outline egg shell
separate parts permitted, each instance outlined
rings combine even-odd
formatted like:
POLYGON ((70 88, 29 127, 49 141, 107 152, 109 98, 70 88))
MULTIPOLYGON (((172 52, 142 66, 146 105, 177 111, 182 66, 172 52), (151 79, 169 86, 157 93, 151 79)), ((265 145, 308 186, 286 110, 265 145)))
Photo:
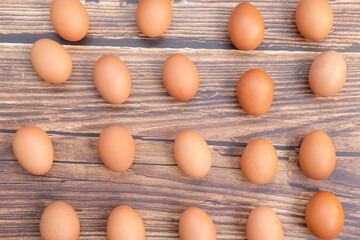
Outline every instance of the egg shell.
POLYGON ((276 213, 271 209, 265 206, 259 206, 252 210, 248 218, 246 225, 246 236, 248 240, 280 240, 284 239, 284 236, 282 224, 276 213))
POLYGON ((240 78, 237 85, 237 93, 238 101, 242 109, 248 114, 254 116, 259 116, 265 114, 269 109, 272 103, 274 94, 274 87, 271 79, 268 74, 264 71, 259 69, 252 69, 245 72, 240 78))
POLYGON ((120 104, 126 101, 130 94, 131 90, 131 76, 125 63, 116 56, 109 55, 105 55, 98 59, 94 66, 93 72, 93 76, 94 84, 97 90, 102 97, 104 99, 108 102, 114 104, 120 104))
POLYGON ((347 67, 344 59, 341 54, 335 51, 330 50, 322 53, 316 57, 311 66, 309 72, 308 80, 311 90, 317 95, 323 97, 327 97, 335 95, 339 91, 340 91, 345 83, 346 79, 347 71, 347 67))
POLYGON ((50 7, 50 16, 51 22, 57 34, 61 36, 64 39, 70 41, 78 41, 82 39, 87 35, 89 28, 89 17, 86 9, 84 5, 78 0, 52 0, 50 7))
POLYGON ((58 201, 52 203, 46 207, 41 217, 40 224, 40 235, 43 240, 77 240, 80 234, 80 223, 77 214, 73 208, 73 207, 64 202, 58 201))
POLYGON ((330 176, 335 168, 336 162, 336 154, 334 146, 330 137, 326 133, 322 131, 317 130, 311 132, 305 136, 301 144, 299 152, 299 161, 300 167, 305 174, 309 177, 316 180, 321 180, 326 178, 330 176))
POLYGON ((243 152, 240 164, 241 169, 242 173, 246 179, 255 184, 265 184, 272 180, 276 173, 278 166, 278 158, 277 153, 273 145, 268 140, 261 138, 256 139, 248 143, 243 152))
POLYGON ((131 134, 124 128, 120 126, 114 125, 106 128, 102 131, 99 137, 98 142, 98 150, 100 157, 106 166, 111 170, 117 172, 122 172, 127 170, 131 166, 134 159, 135 153, 135 143, 133 138, 131 134))
POLYGON ((72 60, 70 55, 64 47, 58 43, 50 39, 38 39, 33 45, 31 49, 31 61, 34 69, 37 74, 44 80, 50 83, 58 84, 66 81, 70 78, 72 71, 72 60))
POLYGON ((206 212, 199 208, 195 207, 189 207, 181 214, 178 227, 179 235, 180 240, 216 240, 216 230, 212 220, 206 212))
POLYGON ((170 0, 140 0, 136 12, 136 23, 139 30, 143 34, 148 37, 157 37, 164 33, 167 29, 171 23, 172 15, 172 6, 170 0))
POLYGON ((199 77, 197 69, 193 62, 186 56, 181 54, 175 54, 168 57, 164 63, 162 72, 163 82, 166 89, 169 94, 176 99, 182 101, 186 101, 194 97, 198 90, 199 84, 199 77))
POLYGON ((51 168, 53 163, 54 155, 54 151, 52 143, 49 137, 46 132, 39 128, 34 126, 26 126, 19 129, 16 133, 13 140, 13 148, 14 154, 16 158, 22 167, 29 172, 35 175, 42 175, 47 173, 51 168))
POLYGON ((186 175, 192 178, 198 179, 204 177, 209 171, 211 167, 211 152, 206 142, 199 134, 195 132, 190 130, 185 131, 181 132, 176 136, 174 144, 174 156, 177 164, 180 170, 186 175))
POLYGON ((136 211, 132 208, 126 205, 122 205, 115 208, 111 213, 108 219, 107 226, 107 240, 145 240, 145 230, 144 225, 142 219, 136 211))
POLYGON ((307 205, 305 212, 305 218, 306 224, 308 228, 315 237, 322 239, 332 239, 339 235, 344 225, 345 217, 344 211, 341 203, 335 195, 329 192, 322 191, 317 193, 312 197, 307 205))
POLYGON ((333 26, 333 13, 331 7, 327 1, 328 0, 300 0, 297 6, 295 15, 297 28, 301 35, 307 39, 314 41, 320 41, 326 37, 330 32, 333 26))
POLYGON ((229 20, 228 29, 229 35, 232 42, 238 49, 245 50, 252 50, 258 47, 262 41, 264 37, 264 23, 261 15, 257 8, 249 2, 244 2, 237 5, 232 12, 229 20))

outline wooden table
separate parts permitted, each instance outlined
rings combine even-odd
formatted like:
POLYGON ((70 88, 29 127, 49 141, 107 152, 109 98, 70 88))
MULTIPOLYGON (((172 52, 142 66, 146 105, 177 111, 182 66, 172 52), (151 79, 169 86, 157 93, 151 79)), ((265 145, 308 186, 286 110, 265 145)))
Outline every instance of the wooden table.
POLYGON ((87 37, 78 43, 66 42, 58 37, 51 26, 49 16, 49 1, 25 0, 0 0, 0 239, 39 239, 39 221, 43 210, 52 201, 63 200, 75 207, 81 222, 81 239, 106 239, 106 218, 116 205, 127 204, 136 209, 145 222, 147 238, 159 240, 178 239, 177 227, 180 213, 188 206, 198 206, 205 210, 214 221, 219 239, 245 239, 245 222, 250 211, 259 204, 269 206, 277 213, 283 224, 286 239, 314 239, 305 226, 304 215, 305 206, 312 195, 320 190, 332 191, 340 200, 346 212, 346 224, 338 239, 360 239, 360 9, 359 0, 330 0, 335 18, 334 31, 322 42, 305 41, 296 30, 294 15, 297 0, 262 0, 252 1, 262 14, 266 26, 265 37, 258 49, 247 52, 236 50, 228 39, 227 25, 230 12, 240 1, 202 0, 186 0, 173 2, 173 22, 161 39, 148 39, 140 35, 135 24, 136 0, 91 0, 84 2, 91 18, 91 28, 87 37), (47 131, 53 142, 55 150, 55 162, 50 172, 43 176, 34 176, 23 170, 15 159, 12 150, 12 139, 17 129, 25 125, 36 125, 47 131), (113 54, 125 61, 131 73, 133 86, 129 99, 122 105, 109 105, 97 94, 92 81, 92 69, 96 60, 104 54, 113 54), (328 179, 320 181, 311 180, 302 173, 298 165, 298 149, 304 135, 315 129, 321 129, 331 136, 337 152, 337 167, 328 179), (73 58, 73 75, 67 83, 52 86, 38 78, 32 67, 29 55, 32 43, 41 38, 51 38, 64 45, 73 58), (212 151, 213 161, 209 174, 202 180, 191 180, 180 172, 173 158, 173 140, 177 133, 185 129, 195 130, 206 139, 212 151), (335 97, 318 98, 310 90, 307 81, 308 70, 314 58, 321 52, 329 49, 338 50, 347 59, 348 77, 344 88, 335 97), (129 129, 136 142, 136 155, 132 168, 124 173, 110 172, 97 157, 97 139, 102 129, 111 124, 119 124, 129 129), (262 68, 272 77, 275 87, 274 101, 269 112, 260 117, 247 116, 239 107, 236 96, 236 85, 240 75, 250 68, 262 68), (279 169, 274 179, 269 184, 258 186, 250 183, 240 174, 239 163, 241 154, 248 141, 262 136, 275 144, 279 157, 279 169), (167 94, 162 84, 161 71, 164 60, 172 53, 185 53, 197 66, 201 79, 200 88, 195 98, 187 102, 176 101, 167 94))

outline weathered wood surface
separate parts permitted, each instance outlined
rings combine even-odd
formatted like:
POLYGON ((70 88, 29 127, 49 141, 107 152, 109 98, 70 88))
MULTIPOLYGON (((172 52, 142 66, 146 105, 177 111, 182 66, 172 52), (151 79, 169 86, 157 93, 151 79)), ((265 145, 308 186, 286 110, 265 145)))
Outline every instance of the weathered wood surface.
POLYGON ((247 52, 234 50, 226 35, 227 18, 238 1, 175 1, 173 23, 162 39, 150 40, 140 37, 134 22, 135 1, 87 1, 86 5, 91 19, 91 29, 88 37, 79 43, 73 44, 59 39, 51 28, 48 13, 49 4, 31 0, 20 1, 0 0, 0 239, 39 239, 38 225, 41 214, 46 205, 55 200, 65 200, 76 208, 81 222, 81 239, 105 239, 107 214, 117 205, 126 204, 133 206, 144 219, 148 239, 178 239, 177 228, 179 216, 187 206, 199 206, 209 214, 215 223, 219 239, 245 239, 245 223, 251 209, 259 205, 266 205, 274 209, 282 220, 286 239, 313 239, 304 223, 304 209, 309 198, 319 190, 332 191, 341 201, 346 213, 346 224, 338 239, 360 239, 360 234, 360 51, 360 5, 357 0, 329 1, 333 7, 336 21, 333 33, 323 41, 315 43, 303 40, 296 31, 293 17, 296 1, 253 1, 263 15, 266 25, 265 39, 258 50, 247 52), (49 133, 55 148, 55 162, 51 171, 46 176, 34 176, 27 173, 19 166, 12 153, 12 138, 18 127, 31 124, 41 127, 49 133), (31 43, 41 37, 50 37, 66 45, 73 59, 73 75, 69 81, 60 85, 51 85, 41 81, 33 71, 29 57, 31 43), (130 97, 124 104, 117 106, 106 103, 98 95, 92 83, 92 68, 95 61, 104 54, 114 54, 125 61, 131 73, 133 85, 130 97), (313 129, 320 129, 331 135, 337 151, 337 166, 331 177, 322 181, 310 180, 300 170, 298 164, 298 149, 303 136, 313 129), (193 180, 186 177, 178 170, 172 155, 172 142, 176 134, 183 129, 192 129, 200 133, 208 142, 213 154, 213 166, 208 176, 201 180, 193 180), (333 98, 316 98, 307 85, 307 72, 312 61, 323 49, 337 49, 343 53, 348 67, 348 79, 342 91, 333 98), (240 74, 251 68, 262 68, 272 77, 275 87, 274 102, 269 112, 261 117, 249 117, 238 107, 236 96, 236 84, 240 74), (136 158, 130 170, 124 173, 113 173, 103 166, 96 151, 97 138, 102 129, 111 124, 119 124, 129 129, 136 141, 136 158), (172 53, 184 53, 193 60, 199 71, 201 80, 199 92, 190 102, 179 102, 168 96, 162 84, 161 71, 163 61, 172 53), (265 137, 275 145, 279 156, 279 170, 271 183, 261 186, 252 185, 244 179, 239 168, 240 157, 246 143, 257 137, 265 137))

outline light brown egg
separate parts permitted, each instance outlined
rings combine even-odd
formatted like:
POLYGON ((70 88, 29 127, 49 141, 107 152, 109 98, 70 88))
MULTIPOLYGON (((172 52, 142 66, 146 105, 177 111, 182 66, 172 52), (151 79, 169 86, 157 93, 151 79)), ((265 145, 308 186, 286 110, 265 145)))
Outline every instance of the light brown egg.
POLYGON ((297 6, 295 15, 297 28, 301 35, 307 39, 315 41, 319 41, 325 38, 330 32, 333 26, 333 15, 332 10, 327 0, 300 0, 297 6))
POLYGON ((184 211, 180 217, 178 229, 179 235, 180 240, 216 240, 216 230, 212 220, 206 212, 199 208, 195 207, 189 207, 184 211))
POLYGON ((43 240, 77 240, 80 234, 80 225, 79 220, 77 214, 73 208, 73 207, 64 202, 58 201, 52 203, 46 207, 41 217, 40 226, 40 235, 43 240))
POLYGON ((198 179, 204 177, 209 171, 211 167, 211 152, 206 142, 199 134, 195 132, 190 130, 185 131, 181 132, 176 136, 174 144, 174 157, 179 168, 184 174, 192 178, 198 179))
POLYGON ((317 180, 321 180, 326 178, 330 176, 335 168, 336 162, 336 154, 334 146, 330 137, 326 133, 322 131, 317 130, 311 132, 305 136, 301 144, 299 152, 299 163, 302 170, 307 176, 313 179, 317 180))
POLYGON ((113 125, 106 128, 102 131, 98 140, 98 150, 100 157, 106 166, 111 170, 117 172, 122 172, 127 170, 131 166, 134 159, 135 153, 135 143, 133 138, 131 134, 124 128, 120 126, 113 125))
POLYGON ((171 96, 181 101, 186 101, 194 97, 198 90, 199 84, 199 77, 198 72, 196 67, 193 63, 187 56, 180 54, 175 54, 168 57, 164 63, 162 72, 163 82, 166 89, 171 96))
POLYGON ((108 102, 114 104, 120 104, 126 101, 131 91, 131 77, 127 67, 124 62, 117 57, 111 55, 107 55, 98 59, 94 66, 93 72, 93 76, 94 84, 97 90, 102 97, 108 102))
POLYGON ((132 208, 126 205, 122 205, 115 208, 111 213, 108 219, 107 226, 107 240, 145 240, 145 230, 144 225, 142 219, 136 211, 132 208))
POLYGON ((312 197, 307 205, 305 212, 305 218, 306 224, 311 233, 318 238, 323 239, 332 239, 339 235, 344 225, 345 217, 344 211, 341 203, 336 196, 329 192, 322 191, 317 193, 312 197))
POLYGON ((65 82, 70 78, 72 71, 72 60, 70 55, 65 48, 58 43, 50 39, 40 39, 35 42, 32 47, 31 52, 31 59, 33 67, 36 73, 44 80, 50 83, 56 84, 65 82))
POLYGON ((268 74, 264 71, 259 69, 252 69, 245 72, 240 78, 237 85, 237 93, 238 101, 242 109, 248 114, 254 116, 259 116, 265 114, 269 109, 272 103, 273 99, 274 91, 274 87, 271 79, 268 74))
POLYGON ((262 17, 260 13, 255 6, 248 2, 244 2, 237 5, 234 9, 230 17, 228 26, 228 30, 231 42, 239 49, 244 50, 252 50, 258 47, 262 41, 264 37, 264 23, 262 17))
POLYGON ((50 16, 51 22, 57 34, 61 36, 64 39, 70 41, 79 41, 85 37, 88 31, 89 27, 89 17, 86 9, 82 3, 78 0, 53 0, 50 7, 50 16))
POLYGON ((271 209, 265 206, 259 206, 252 210, 248 218, 246 226, 246 236, 248 240, 280 240, 284 239, 284 236, 282 224, 276 213, 271 209))
POLYGON ((316 57, 312 64, 310 68, 308 79, 310 87, 315 94, 322 97, 327 97, 335 95, 343 86, 346 80, 347 71, 347 67, 344 59, 341 54, 335 51, 326 51, 316 57))
POLYGON ((148 37, 157 37, 164 33, 170 25, 172 16, 172 6, 170 0, 140 0, 137 8, 136 15, 136 23, 141 33, 148 37))
POLYGON ((47 173, 51 169, 53 162, 54 156, 54 152, 52 143, 49 137, 46 132, 39 128, 34 126, 27 126, 19 129, 16 133, 13 140, 13 148, 14 154, 16 158, 22 167, 29 172, 36 175, 42 175, 47 173))
POLYGON ((272 180, 276 173, 278 166, 278 158, 277 153, 273 145, 267 140, 262 138, 258 138, 248 143, 243 152, 242 157, 240 163, 241 170, 244 177, 251 182, 255 184, 265 184, 272 180))

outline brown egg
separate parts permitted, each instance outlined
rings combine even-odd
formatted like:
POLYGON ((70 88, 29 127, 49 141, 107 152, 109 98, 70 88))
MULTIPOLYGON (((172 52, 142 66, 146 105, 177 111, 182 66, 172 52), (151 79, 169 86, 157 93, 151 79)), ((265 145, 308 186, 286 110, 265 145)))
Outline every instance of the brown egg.
POLYGON ((93 73, 93 78, 95 86, 100 95, 108 102, 114 104, 120 104, 126 101, 126 100, 130 94, 131 88, 131 77, 127 67, 123 61, 116 57, 111 55, 107 55, 98 59, 94 66, 93 73))
POLYGON ((190 59, 184 55, 180 54, 175 54, 168 57, 164 63, 163 68, 162 76, 164 85, 169 94, 176 99, 182 101, 186 101, 194 97, 198 90, 199 84, 199 77, 198 72, 196 67, 190 59))
POLYGON ((282 224, 276 213, 271 209, 265 206, 259 206, 252 210, 248 218, 246 226, 246 236, 248 240, 280 240, 284 239, 283 229, 282 224))
POLYGON ((43 240, 77 240, 80 234, 80 225, 79 220, 77 214, 73 208, 68 204, 64 202, 58 201, 59 202, 54 202, 47 206, 43 213, 41 217, 40 226, 40 235, 43 240))
POLYGON ((244 150, 240 164, 241 170, 243 175, 251 182, 255 184, 265 184, 272 180, 276 173, 278 166, 278 158, 277 153, 273 145, 267 140, 262 138, 258 138, 248 143, 244 150))
POLYGON ((230 17, 228 26, 228 30, 231 42, 239 49, 244 50, 252 50, 258 47, 262 41, 264 37, 264 23, 262 17, 260 13, 255 6, 248 2, 244 2, 237 5, 234 9, 230 17))
POLYGON ((267 73, 259 69, 252 69, 245 72, 240 78, 238 82, 237 89, 237 93, 238 101, 242 109, 249 115, 258 116, 262 115, 268 111, 272 103, 273 99, 274 91, 274 87, 271 79, 267 73))
POLYGON ((52 40, 48 39, 40 39, 35 42, 32 47, 31 52, 31 59, 33 67, 36 73, 44 80, 50 83, 56 84, 65 82, 70 78, 72 71, 72 60, 70 55, 65 48, 56 42, 52 40))
POLYGON ((334 146, 331 139, 325 132, 317 130, 311 132, 305 136, 301 144, 299 152, 299 163, 302 170, 307 176, 313 179, 317 180, 321 180, 326 178, 330 176, 335 168, 336 162, 336 154, 334 146))
POLYGON ((126 205, 122 205, 115 208, 111 213, 108 219, 107 226, 107 240, 145 240, 145 230, 144 225, 142 219, 136 211, 132 208, 126 205))
POLYGON ((315 237, 322 239, 332 239, 339 235, 344 225, 345 217, 344 211, 342 206, 340 202, 336 196, 329 192, 323 191, 317 193, 312 197, 307 205, 305 212, 305 218, 306 224, 308 228, 315 237))
POLYGON ((171 22, 172 14, 172 6, 170 0, 140 0, 137 8, 136 15, 136 23, 141 33, 148 37, 157 37, 166 31, 169 26, 171 22))
POLYGON ((181 132, 176 136, 174 144, 174 156, 177 164, 180 170, 186 175, 192 178, 198 179, 204 177, 209 171, 211 167, 211 152, 206 142, 200 135, 193 131, 187 130, 182 132, 181 132))
POLYGON ((50 7, 50 16, 51 22, 57 34, 66 40, 71 41, 78 41, 84 38, 88 32, 89 26, 89 17, 85 7, 79 0, 53 0, 50 7))
POLYGON ((98 142, 98 150, 100 157, 106 166, 111 170, 117 172, 122 172, 127 170, 131 166, 134 159, 135 153, 135 143, 133 138, 131 134, 124 128, 120 126, 113 125, 106 128, 101 132, 98 142))
POLYGON ((184 211, 180 217, 178 230, 179 232, 179 236, 180 240, 216 240, 216 230, 213 222, 206 212, 199 208, 195 207, 189 207, 184 211))
POLYGON ((41 175, 45 174, 49 171, 52 166, 54 157, 54 152, 52 143, 49 137, 46 132, 39 128, 34 126, 27 126, 19 129, 16 133, 13 140, 13 148, 14 154, 16 158, 22 167, 29 172, 36 175, 41 175))
POLYGON ((310 68, 308 79, 310 87, 315 94, 319 96, 326 97, 332 96, 336 94, 343 86, 346 80, 347 71, 347 67, 344 59, 341 54, 335 51, 326 51, 316 57, 310 68))
POLYGON ((319 41, 325 38, 330 32, 333 26, 333 15, 332 10, 327 0, 300 0, 297 6, 296 11, 296 22, 297 28, 301 35, 307 39, 315 41, 319 41))

